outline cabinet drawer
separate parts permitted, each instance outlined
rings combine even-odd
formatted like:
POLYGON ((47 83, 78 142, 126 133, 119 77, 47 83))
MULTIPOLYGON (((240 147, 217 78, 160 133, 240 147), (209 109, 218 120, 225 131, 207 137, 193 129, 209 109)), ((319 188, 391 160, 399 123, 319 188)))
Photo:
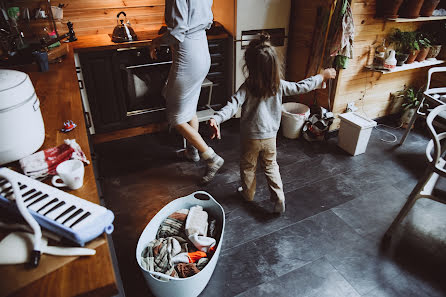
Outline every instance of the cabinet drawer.
POLYGON ((224 40, 219 40, 217 41, 209 41, 208 43, 209 51, 211 54, 218 53, 222 53, 222 55, 225 51, 225 44, 224 40))

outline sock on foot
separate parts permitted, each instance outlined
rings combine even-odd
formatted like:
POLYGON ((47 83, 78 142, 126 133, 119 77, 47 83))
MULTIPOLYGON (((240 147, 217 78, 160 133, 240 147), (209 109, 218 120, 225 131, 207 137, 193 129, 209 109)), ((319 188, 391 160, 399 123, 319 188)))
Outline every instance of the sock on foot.
POLYGON ((218 170, 223 166, 224 162, 223 158, 216 154, 213 149, 209 147, 207 151, 201 154, 201 157, 207 162, 206 171, 206 172, 201 181, 202 184, 206 184, 210 182, 215 176, 218 170))

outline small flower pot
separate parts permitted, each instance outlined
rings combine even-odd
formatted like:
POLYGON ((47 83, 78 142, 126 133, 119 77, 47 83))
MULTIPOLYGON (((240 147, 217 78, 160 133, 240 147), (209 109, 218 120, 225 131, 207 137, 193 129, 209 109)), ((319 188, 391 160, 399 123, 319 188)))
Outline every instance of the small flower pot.
POLYGON ((383 6, 384 6, 383 10, 383 14, 384 18, 398 18, 398 12, 400 7, 404 0, 389 0, 385 1, 382 2, 384 2, 383 6))
POLYGON ((404 18, 417 18, 420 16, 420 12, 422 5, 423 7, 424 0, 406 0, 401 7, 400 12, 400 16, 404 18))
POLYGON ((416 58, 416 61, 421 62, 425 60, 427 55, 428 55, 430 48, 424 48, 422 49, 421 49, 416 58))
POLYGON ((400 119, 400 123, 405 130, 409 124, 411 119, 415 113, 416 112, 416 108, 412 108, 410 109, 406 109, 402 114, 400 119))
POLYGON ((436 8, 440 2, 440 0, 425 0, 422 7, 420 11, 420 15, 425 17, 429 17, 432 16, 433 12, 436 8))
POLYGON ((431 47, 430 48, 428 55, 427 53, 426 59, 435 59, 437 57, 441 50, 442 46, 443 45, 435 45, 431 47))
POLYGON ((417 51, 413 51, 409 54, 408 58, 405 63, 408 64, 410 64, 414 62, 419 52, 419 50, 415 50, 417 51))
POLYGON ((405 63, 409 56, 409 54, 400 53, 396 53, 397 66, 401 66, 405 63))

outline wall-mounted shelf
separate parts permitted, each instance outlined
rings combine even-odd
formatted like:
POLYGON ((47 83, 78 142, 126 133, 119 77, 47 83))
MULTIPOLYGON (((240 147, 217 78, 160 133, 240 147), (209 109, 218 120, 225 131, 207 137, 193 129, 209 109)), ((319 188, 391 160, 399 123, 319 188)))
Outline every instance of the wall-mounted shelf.
POLYGON ((376 69, 375 69, 373 65, 366 66, 367 69, 373 71, 380 72, 384 74, 386 74, 398 72, 413 69, 431 66, 441 64, 445 62, 446 61, 434 59, 432 60, 427 60, 420 62, 416 61, 410 64, 405 64, 402 66, 398 66, 392 70, 376 69))
POLYGON ((386 20, 390 21, 393 21, 398 23, 409 22, 427 21, 446 20, 446 16, 431 16, 429 17, 408 18, 389 18, 386 20))

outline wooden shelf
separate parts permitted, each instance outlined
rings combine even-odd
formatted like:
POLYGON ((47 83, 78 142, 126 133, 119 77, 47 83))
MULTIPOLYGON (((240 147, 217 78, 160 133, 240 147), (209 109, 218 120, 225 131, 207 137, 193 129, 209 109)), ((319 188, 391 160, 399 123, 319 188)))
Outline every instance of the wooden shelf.
POLYGON ((435 59, 433 60, 427 60, 420 62, 416 61, 410 64, 405 64, 402 66, 398 66, 392 70, 376 69, 372 65, 366 66, 367 69, 372 71, 379 72, 386 74, 398 72, 407 70, 414 69, 431 66, 441 64, 445 62, 446 61, 440 60, 435 59))
POLYGON ((399 23, 410 22, 427 21, 446 20, 446 16, 431 16, 429 17, 408 18, 389 18, 386 20, 390 21, 393 21, 399 23))

